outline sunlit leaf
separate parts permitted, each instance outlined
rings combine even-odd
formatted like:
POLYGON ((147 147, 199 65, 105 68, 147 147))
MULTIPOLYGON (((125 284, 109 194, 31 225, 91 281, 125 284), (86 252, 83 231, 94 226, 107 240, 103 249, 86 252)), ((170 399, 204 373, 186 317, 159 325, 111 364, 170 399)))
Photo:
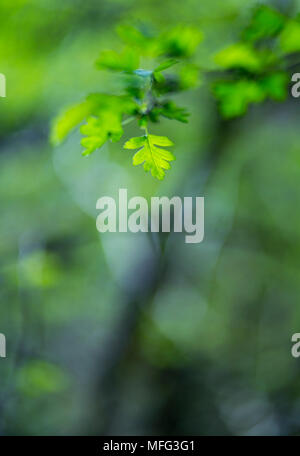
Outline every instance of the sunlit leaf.
POLYGON ((300 23, 296 21, 289 21, 281 33, 279 39, 280 46, 283 52, 287 53, 291 53, 295 52, 300 51, 300 23))
POLYGON ((197 47, 203 38, 203 34, 198 28, 185 26, 177 26, 168 32, 161 35, 160 39, 160 43, 161 53, 174 58, 184 58, 189 57, 195 53, 197 47))
POLYGON ((98 118, 92 117, 88 118, 87 123, 82 126, 80 130, 82 134, 86 136, 81 141, 81 145, 86 149, 83 151, 83 155, 87 156, 104 145, 104 144, 109 138, 113 141, 118 141, 121 137, 123 133, 123 130, 121 122, 122 120, 120 113, 107 110, 102 112, 101 113, 98 118))
POLYGON ((261 68, 262 63, 256 51, 250 46, 244 43, 236 43, 224 49, 218 53, 215 57, 215 62, 220 66, 226 69, 240 68, 256 72, 261 68))
POLYGON ((93 102, 90 100, 86 100, 81 103, 69 107, 60 114, 54 121, 52 126, 50 139, 52 144, 57 145, 62 142, 71 131, 74 128, 80 123, 89 115, 91 114, 93 107, 93 102))
POLYGON ((170 169, 170 165, 169 162, 175 159, 174 155, 170 151, 156 147, 159 146, 165 147, 173 145, 172 141, 163 136, 149 135, 132 138, 124 144, 124 148, 131 149, 142 148, 133 156, 133 165, 143 164, 145 171, 151 171, 152 176, 157 178, 160 180, 164 178, 165 174, 165 169, 170 169))
POLYGON ((225 118, 229 118, 239 116, 245 113, 249 104, 252 103, 257 103, 263 101, 265 97, 264 90, 255 81, 245 80, 241 80, 239 81, 226 81, 218 82, 214 85, 213 90, 214 93, 219 102, 220 110, 222 114, 225 118))
POLYGON ((285 22, 284 16, 275 10, 265 5, 261 5, 256 9, 254 13, 250 24, 245 30, 243 34, 244 39, 252 42, 257 41, 261 39, 272 37, 278 34, 283 27, 285 22))

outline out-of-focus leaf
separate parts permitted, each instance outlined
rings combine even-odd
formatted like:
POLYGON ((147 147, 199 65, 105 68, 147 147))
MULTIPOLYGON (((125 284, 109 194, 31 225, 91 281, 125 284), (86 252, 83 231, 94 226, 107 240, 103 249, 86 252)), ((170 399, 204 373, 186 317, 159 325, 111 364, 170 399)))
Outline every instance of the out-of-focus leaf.
POLYGON ((213 88, 213 92, 219 102, 220 110, 222 114, 225 118, 230 118, 242 115, 246 112, 247 108, 250 103, 257 103, 263 101, 265 97, 264 91, 257 82, 248 80, 242 80, 238 81, 223 81, 215 83, 213 88))
POLYGON ((197 65, 193 64, 186 64, 185 66, 180 69, 179 74, 180 86, 180 90, 187 90, 199 86, 201 82, 201 76, 200 71, 197 65))
POLYGON ((25 287, 26 286, 41 288, 49 288, 53 286, 60 280, 61 274, 61 268, 59 263, 57 257, 52 254, 40 250, 32 253, 24 257, 20 262, 19 267, 20 275, 20 279, 25 287))
POLYGON ((67 387, 68 383, 66 375, 61 368, 53 364, 39 360, 35 360, 27 363, 19 370, 17 377, 17 388, 23 395, 34 397, 58 393, 62 391, 67 387))
POLYGON ((279 41, 281 49, 284 53, 291 53, 300 51, 300 22, 290 20, 286 25, 281 33, 279 37, 279 41))
POLYGON ((220 66, 226 69, 241 68, 249 71, 256 72, 261 69, 262 63, 257 53, 250 45, 243 43, 238 43, 230 46, 224 49, 215 55, 215 62, 220 66))
POLYGON ((131 72, 138 68, 139 64, 139 57, 137 52, 134 52, 134 50, 129 48, 125 48, 120 54, 115 51, 111 50, 103 51, 100 56, 96 62, 96 67, 101 70, 122 71, 131 72))
POLYGON ((264 77, 260 80, 260 84, 263 89, 266 96, 276 101, 282 101, 286 99, 288 92, 289 76, 283 72, 279 72, 268 75, 264 77))
POLYGON ((164 62, 163 62, 154 69, 153 74, 154 79, 159 83, 163 83, 165 80, 165 78, 161 72, 171 67, 177 63, 178 63, 178 61, 174 59, 169 59, 164 62))
POLYGON ((149 135, 132 138, 125 143, 124 148, 129 149, 135 149, 141 147, 141 149, 133 156, 133 165, 137 166, 138 165, 144 163, 143 168, 144 166, 145 171, 151 171, 152 176, 160 180, 164 178, 165 174, 164 169, 170 169, 169 161, 176 159, 170 151, 156 147, 160 146, 164 147, 173 145, 172 141, 163 136, 149 135))
POLYGON ((265 5, 261 5, 255 10, 250 24, 245 30, 243 34, 243 38, 248 41, 254 42, 262 39, 272 37, 277 35, 283 27, 285 22, 284 16, 277 11, 265 5))
POLYGON ((203 33, 198 29, 194 27, 181 26, 177 26, 168 32, 162 35, 159 40, 160 44, 161 53, 170 57, 177 58, 184 58, 189 57, 193 55, 198 45, 203 39, 203 33))
POLYGON ((147 55, 156 54, 158 45, 156 37, 151 33, 146 33, 138 28, 128 24, 122 24, 117 27, 117 31, 119 35, 123 42, 131 47, 143 52, 143 54, 147 55))
POLYGON ((163 103, 155 109, 154 110, 154 115, 160 115, 170 119, 174 119, 184 123, 187 123, 189 114, 187 110, 184 108, 177 106, 175 102, 170 101, 166 101, 168 102, 163 103))
POLYGON ((87 123, 82 126, 80 130, 82 134, 86 136, 81 141, 81 145, 86 149, 83 151, 83 155, 87 156, 104 145, 104 144, 109 138, 113 141, 118 141, 121 137, 123 133, 122 123, 121 125, 122 119, 121 114, 117 112, 107 110, 101 113, 98 118, 92 117, 88 118, 87 123))
POLYGON ((162 73, 158 72, 159 71, 154 71, 153 76, 155 81, 159 83, 163 83, 165 82, 165 78, 162 73))
POLYGON ((126 96, 115 96, 98 93, 89 95, 88 99, 92 101, 94 105, 93 115, 88 118, 86 124, 82 125, 80 130, 82 134, 86 136, 81 140, 81 144, 84 148, 83 155, 87 156, 104 145, 105 142, 109 139, 114 142, 119 141, 123 133, 122 122, 122 118, 124 114, 131 115, 137 109, 135 102, 126 96))
POLYGON ((67 108, 54 120, 51 131, 50 140, 53 145, 57 145, 61 143, 71 131, 74 128, 81 122, 89 115, 91 114, 93 107, 93 102, 88 99, 80 103, 67 108))
POLYGON ((155 68, 154 72, 160 72, 165 70, 169 68, 177 63, 178 63, 178 61, 174 59, 169 59, 163 62, 155 68))

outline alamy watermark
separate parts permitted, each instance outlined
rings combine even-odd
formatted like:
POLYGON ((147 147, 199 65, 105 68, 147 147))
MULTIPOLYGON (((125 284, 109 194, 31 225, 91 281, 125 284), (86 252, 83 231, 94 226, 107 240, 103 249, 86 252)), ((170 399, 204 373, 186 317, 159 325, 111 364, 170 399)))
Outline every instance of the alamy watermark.
MULTIPOLYGON (((5 358, 6 356, 6 339, 4 335, 0 333, 0 358, 5 358)), ((4 74, 0 73, 0 97, 6 97, 6 79, 4 74)))
POLYGON ((300 333, 296 333, 292 335, 291 341, 295 343, 294 344, 291 349, 291 353, 294 358, 296 358, 300 357, 300 333))
POLYGON ((150 210, 150 214, 147 200, 141 196, 136 196, 128 200, 127 189, 119 189, 119 197, 118 206, 114 198, 106 196, 99 198, 96 204, 96 208, 101 210, 101 213, 97 216, 96 225, 98 231, 102 233, 107 232, 125 232, 129 231, 133 233, 142 232, 159 232, 161 227, 161 232, 171 232, 171 226, 174 232, 186 232, 185 243, 201 243, 204 237, 204 197, 186 197, 182 198, 175 196, 170 199, 166 196, 158 197, 151 197, 150 210))
POLYGON ((291 82, 295 83, 292 85, 291 92, 292 96, 295 98, 296 98, 300 97, 300 73, 295 73, 292 75, 291 82))
POLYGON ((0 73, 0 97, 6 97, 6 78, 4 74, 0 73))
POLYGON ((0 332, 0 358, 5 358, 6 356, 6 338, 3 333, 2 335, 0 332))

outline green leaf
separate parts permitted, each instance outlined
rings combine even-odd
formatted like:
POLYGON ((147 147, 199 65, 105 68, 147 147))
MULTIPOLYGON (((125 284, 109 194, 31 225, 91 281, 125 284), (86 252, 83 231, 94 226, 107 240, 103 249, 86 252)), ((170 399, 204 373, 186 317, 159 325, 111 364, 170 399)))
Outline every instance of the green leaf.
POLYGON ((35 397, 59 393, 67 388, 69 382, 67 376, 61 368, 51 363, 39 360, 33 360, 26 363, 18 372, 16 381, 18 390, 27 396, 35 397))
POLYGON ((256 51, 250 46, 244 43, 238 43, 230 46, 224 49, 215 55, 215 62, 220 66, 227 69, 240 68, 250 71, 255 72, 259 71, 261 67, 261 60, 258 55, 256 51))
POLYGON ((180 85, 180 90, 187 90, 199 86, 201 82, 201 75, 198 66, 194 64, 185 64, 181 69, 179 73, 180 85))
POLYGON ((168 32, 161 35, 159 39, 161 53, 170 57, 177 58, 186 58, 192 56, 195 52, 198 45, 202 40, 203 36, 202 32, 198 29, 194 27, 181 26, 177 26, 168 32))
POLYGON ((162 115, 163 116, 170 119, 174 119, 184 123, 187 123, 189 114, 187 110, 184 108, 177 106, 175 102, 171 101, 167 101, 159 106, 154 114, 162 115))
POLYGON ((116 96, 99 93, 95 93, 89 95, 85 101, 67 108, 55 119, 52 125, 50 137, 51 142, 53 145, 57 145, 61 143, 71 131, 73 129, 89 116, 93 115, 97 115, 102 111, 113 111, 119 113, 131 115, 137 110, 136 104, 129 96, 116 96))
POLYGON ((232 81, 223 81, 215 83, 213 87, 213 92, 219 102, 220 110, 224 118, 230 118, 242 115, 245 113, 250 103, 257 103, 263 101, 265 97, 264 89, 255 81, 244 79, 246 80, 232 81))
POLYGON ((84 147, 83 155, 89 155, 97 149, 103 146, 105 142, 109 139, 114 142, 119 141, 123 133, 122 122, 123 115, 133 115, 137 112, 138 108, 135 102, 129 96, 119 96, 97 93, 89 95, 88 99, 93 105, 92 115, 87 119, 87 123, 83 125, 80 130, 86 137, 81 140, 81 143, 84 147))
POLYGON ((100 113, 98 118, 93 117, 89 117, 86 124, 82 126, 80 130, 82 134, 87 136, 81 140, 81 145, 86 149, 83 151, 83 155, 87 156, 104 145, 105 142, 109 139, 114 142, 119 141, 123 134, 122 121, 122 117, 120 113, 107 110, 100 113))
POLYGON ((164 62, 163 62, 158 66, 154 69, 153 74, 154 79, 159 83, 163 83, 165 82, 165 78, 161 72, 169 68, 178 63, 178 61, 174 59, 169 59, 164 62))
POLYGON ((117 31, 119 35, 123 42, 132 48, 134 48, 141 52, 145 55, 155 55, 157 52, 158 45, 156 37, 149 31, 141 30, 131 25, 126 24, 122 24, 117 27, 117 31))
POLYGON ((154 71, 153 76, 156 82, 160 83, 158 84, 163 84, 165 81, 165 77, 162 75, 163 74, 157 71, 154 71))
POLYGON ((300 22, 290 20, 287 24, 283 30, 279 37, 279 42, 281 49, 284 53, 292 53, 300 51, 300 22))
POLYGON ((160 65, 155 68, 154 72, 160 72, 165 70, 178 63, 178 61, 174 59, 168 59, 160 64, 160 65))
POLYGON ((243 34, 243 38, 248 41, 254 42, 265 38, 269 38, 277 35, 283 27, 285 22, 284 16, 275 10, 265 5, 261 5, 255 10, 250 24, 245 30, 243 34))
POLYGON ((91 114, 94 104, 92 101, 87 99, 85 101, 67 108, 54 120, 51 130, 50 140, 53 145, 57 145, 61 143, 71 131, 74 128, 81 122, 89 115, 91 114))
POLYGON ((278 73, 273 73, 266 76, 262 78, 259 82, 260 85, 263 89, 266 96, 276 101, 281 101, 285 100, 288 94, 288 90, 289 78, 287 74, 283 72, 276 72, 278 73))
POLYGON ((175 159, 174 155, 170 151, 156 147, 159 146, 165 147, 174 145, 171 140, 164 136, 148 135, 132 138, 124 144, 124 148, 129 149, 142 148, 133 156, 133 165, 135 166, 144 163, 143 168, 144 166, 145 171, 151 171, 152 176, 162 180, 165 175, 165 169, 170 169, 170 165, 169 162, 175 159))
POLYGON ((127 48, 121 53, 111 50, 103 51, 100 56, 96 63, 96 67, 101 70, 122 71, 131 72, 138 68, 139 64, 139 58, 137 53, 133 49, 127 48))

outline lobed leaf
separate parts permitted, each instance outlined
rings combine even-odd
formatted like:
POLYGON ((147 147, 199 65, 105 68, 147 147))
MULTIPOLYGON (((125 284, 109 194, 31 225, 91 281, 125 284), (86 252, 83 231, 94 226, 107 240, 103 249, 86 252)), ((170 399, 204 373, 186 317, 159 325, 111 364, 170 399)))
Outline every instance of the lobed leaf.
POLYGON ((290 20, 282 31, 279 37, 279 43, 281 50, 285 53, 292 53, 300 51, 300 23, 297 21, 290 20))
POLYGON ((243 34, 243 38, 248 41, 254 42, 262 39, 269 38, 275 36, 280 32, 284 25, 285 21, 284 16, 274 9, 269 7, 270 6, 262 5, 255 9, 252 19, 249 25, 245 30, 243 34))
POLYGON ((256 72, 261 69, 262 63, 257 53, 250 45, 243 43, 236 43, 222 50, 215 55, 215 62, 220 66, 226 69, 239 68, 251 71, 256 72))
POLYGON ((71 131, 74 128, 86 118, 92 112, 94 105, 92 101, 87 99, 85 101, 67 108, 55 119, 52 125, 50 137, 50 140, 53 145, 57 145, 61 143, 71 131))
POLYGON ((175 159, 174 155, 169 151, 156 146, 169 146, 173 145, 172 141, 166 137, 153 135, 146 135, 144 136, 132 138, 124 144, 124 148, 129 149, 134 149, 142 147, 133 157, 133 165, 136 166, 143 163, 144 171, 151 171, 152 176, 160 180, 164 179, 165 173, 164 169, 170 169, 170 164, 169 162, 175 159))

